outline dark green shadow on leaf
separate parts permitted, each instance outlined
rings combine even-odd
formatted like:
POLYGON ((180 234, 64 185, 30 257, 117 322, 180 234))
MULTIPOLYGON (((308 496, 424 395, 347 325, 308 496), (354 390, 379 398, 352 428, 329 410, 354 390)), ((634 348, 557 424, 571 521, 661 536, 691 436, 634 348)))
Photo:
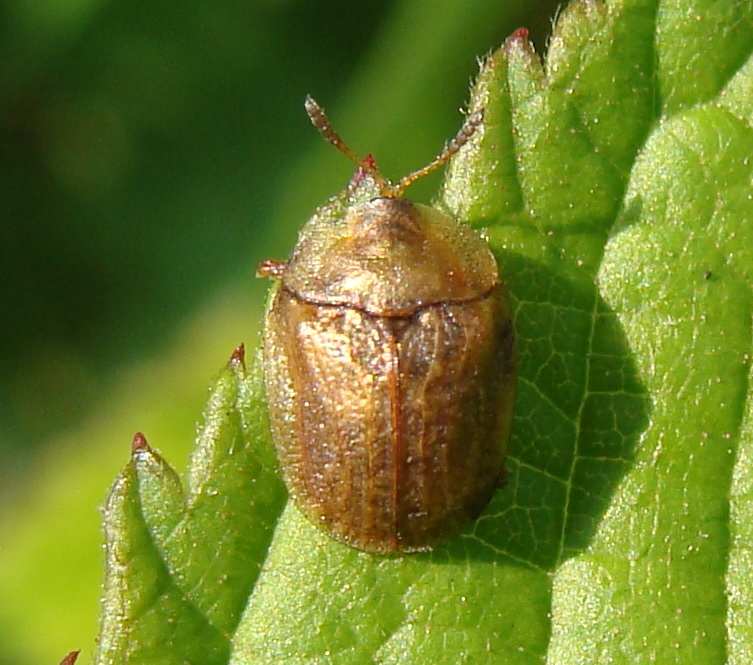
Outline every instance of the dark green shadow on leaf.
POLYGON ((502 553, 536 568, 552 570, 566 558, 586 548, 617 485, 632 463, 636 443, 648 421, 648 399, 633 363, 628 345, 615 315, 597 295, 595 287, 589 280, 572 281, 548 267, 519 255, 500 256, 501 269, 513 297, 520 358, 518 392, 508 467, 512 473, 507 487, 496 496, 473 530, 473 535, 487 545, 475 555, 502 553))

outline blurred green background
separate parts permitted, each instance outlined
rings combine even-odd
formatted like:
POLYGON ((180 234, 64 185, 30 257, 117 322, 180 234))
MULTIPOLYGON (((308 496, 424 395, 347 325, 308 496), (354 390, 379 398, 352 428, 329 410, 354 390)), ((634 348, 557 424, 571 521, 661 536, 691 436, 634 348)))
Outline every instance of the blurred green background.
MULTIPOLYGON (((0 433, 0 664, 57 663, 68 650, 83 647, 82 663, 90 659, 96 628, 102 561, 99 508, 118 469, 127 462, 132 434, 139 430, 181 470, 185 466, 208 383, 239 341, 255 348, 266 283, 254 279, 254 267, 264 256, 284 257, 292 247, 297 229, 317 205, 343 187, 354 168, 313 131, 301 105, 307 92, 314 95, 358 154, 374 153, 388 177, 397 178, 429 161, 459 126, 478 58, 495 48, 517 27, 526 26, 541 53, 558 3, 547 0, 390 0, 383 2, 276 0, 127 3, 123 0, 0 1, 1 278, 0 433)), ((411 198, 428 201, 442 176, 435 175, 411 189, 411 198)))

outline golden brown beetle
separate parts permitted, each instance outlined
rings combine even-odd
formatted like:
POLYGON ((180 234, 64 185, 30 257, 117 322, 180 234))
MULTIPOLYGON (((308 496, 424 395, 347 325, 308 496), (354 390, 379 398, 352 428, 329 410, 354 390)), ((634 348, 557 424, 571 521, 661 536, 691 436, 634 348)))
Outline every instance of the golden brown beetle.
POLYGON ((513 404, 515 375, 514 334, 507 296, 499 280, 495 258, 473 230, 439 210, 400 198, 407 185, 446 162, 468 139, 483 120, 480 113, 469 116, 457 136, 431 164, 392 185, 382 176, 371 159, 361 160, 342 142, 313 98, 305 100, 311 120, 328 141, 360 165, 349 189, 320 208, 300 232, 298 242, 288 262, 264 261, 258 274, 279 279, 270 297, 264 331, 264 367, 272 433, 286 484, 297 507, 337 540, 370 553, 423 551, 439 540, 456 533, 483 511, 502 477, 513 404))

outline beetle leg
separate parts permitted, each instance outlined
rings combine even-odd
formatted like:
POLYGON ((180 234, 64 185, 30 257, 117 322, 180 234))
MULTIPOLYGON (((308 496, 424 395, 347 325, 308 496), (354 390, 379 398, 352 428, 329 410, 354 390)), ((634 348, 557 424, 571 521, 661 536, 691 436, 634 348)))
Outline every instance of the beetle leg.
POLYGON ((277 279, 282 278, 286 268, 286 262, 273 259, 266 259, 261 261, 257 267, 256 274, 257 277, 277 279))
POLYGON ((510 476, 510 474, 506 467, 503 467, 501 471, 497 480, 497 489, 503 489, 508 483, 510 476))

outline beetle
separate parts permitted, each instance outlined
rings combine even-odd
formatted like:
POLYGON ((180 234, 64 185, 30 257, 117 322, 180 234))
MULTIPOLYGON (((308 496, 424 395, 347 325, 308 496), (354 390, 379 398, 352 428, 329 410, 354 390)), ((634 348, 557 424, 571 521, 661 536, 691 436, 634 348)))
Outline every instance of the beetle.
POLYGON ((309 96, 304 103, 310 120, 325 138, 359 166, 347 190, 324 204, 303 227, 288 261, 263 260, 257 274, 275 279, 268 302, 263 333, 263 363, 271 430, 282 473, 295 506, 336 540, 372 554, 422 551, 458 532, 482 512, 502 480, 515 391, 515 336, 507 293, 499 278, 496 261, 485 242, 468 226, 443 211, 402 198, 404 190, 417 179, 441 166, 468 141, 484 120, 480 112, 469 115, 457 135, 430 164, 392 184, 380 172, 371 156, 361 160, 335 132, 321 107, 309 96))

